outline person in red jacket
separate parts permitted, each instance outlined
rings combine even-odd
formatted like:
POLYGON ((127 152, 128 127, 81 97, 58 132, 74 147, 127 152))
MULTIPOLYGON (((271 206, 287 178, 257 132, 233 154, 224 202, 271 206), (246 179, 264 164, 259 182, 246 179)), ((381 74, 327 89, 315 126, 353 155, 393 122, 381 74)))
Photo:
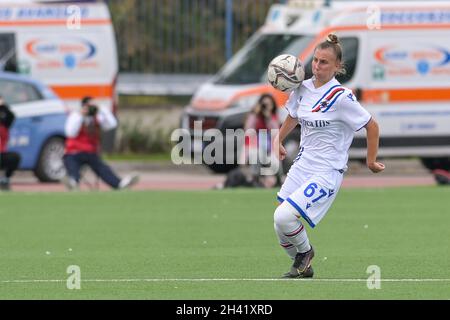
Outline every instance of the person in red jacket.
POLYGON ((138 175, 131 175, 121 179, 113 171, 100 157, 100 134, 103 129, 105 131, 113 129, 117 126, 117 121, 113 114, 107 109, 97 107, 93 102, 91 97, 83 97, 81 111, 74 111, 69 115, 65 125, 66 140, 65 153, 63 159, 67 174, 64 181, 69 190, 78 189, 80 181, 80 170, 83 165, 88 165, 103 181, 114 189, 123 189, 131 186, 138 181, 138 175))
POLYGON ((9 130, 11 126, 15 119, 15 115, 10 109, 1 96, 0 97, 0 170, 4 170, 4 175, 0 177, 0 190, 10 190, 10 179, 16 169, 17 169, 21 159, 19 154, 14 152, 7 152, 7 146, 9 138, 9 130))
MULTIPOLYGON (((246 136, 245 143, 244 156, 251 169, 253 186, 258 187, 264 186, 261 180, 261 169, 262 165, 260 159, 254 163, 250 163, 265 153, 267 157, 270 157, 271 151, 270 149, 271 145, 271 135, 272 130, 279 129, 280 125, 277 113, 277 106, 273 97, 267 94, 263 94, 246 118, 244 126, 244 130, 248 133, 252 128, 256 134, 254 137, 246 136), (264 130, 266 131, 263 135, 259 134, 264 130)), ((276 185, 281 186, 282 173, 281 162, 279 165, 279 170, 274 174, 276 178, 276 185)), ((277 159, 273 159, 270 161, 277 161, 277 159)))

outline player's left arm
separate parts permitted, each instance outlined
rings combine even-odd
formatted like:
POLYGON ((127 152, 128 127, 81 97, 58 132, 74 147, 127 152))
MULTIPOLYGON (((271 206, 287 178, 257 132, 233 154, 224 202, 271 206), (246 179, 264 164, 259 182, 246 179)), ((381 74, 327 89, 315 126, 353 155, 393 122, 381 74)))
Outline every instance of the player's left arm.
POLYGON ((367 152, 366 163, 368 167, 372 172, 377 173, 383 171, 385 167, 383 163, 376 161, 377 157, 379 144, 379 128, 377 123, 367 110, 363 108, 351 91, 348 88, 341 97, 339 101, 338 112, 340 112, 340 118, 352 129, 356 132, 364 128, 367 130, 367 152))
POLYGON ((379 127, 377 123, 373 117, 372 117, 366 125, 365 127, 367 132, 367 152, 366 163, 368 167, 373 173, 377 173, 382 171, 385 169, 385 165, 382 163, 377 161, 377 157, 379 144, 379 127))

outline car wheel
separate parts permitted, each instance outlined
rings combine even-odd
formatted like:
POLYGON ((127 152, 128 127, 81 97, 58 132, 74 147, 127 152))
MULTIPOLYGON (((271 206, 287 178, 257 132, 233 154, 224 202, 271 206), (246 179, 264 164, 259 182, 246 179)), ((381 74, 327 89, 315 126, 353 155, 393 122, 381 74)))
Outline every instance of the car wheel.
POLYGON ((36 167, 34 172, 37 178, 42 182, 57 182, 61 180, 64 176, 66 172, 63 162, 64 148, 65 148, 64 139, 60 137, 52 137, 46 142, 41 150, 40 156, 36 167))

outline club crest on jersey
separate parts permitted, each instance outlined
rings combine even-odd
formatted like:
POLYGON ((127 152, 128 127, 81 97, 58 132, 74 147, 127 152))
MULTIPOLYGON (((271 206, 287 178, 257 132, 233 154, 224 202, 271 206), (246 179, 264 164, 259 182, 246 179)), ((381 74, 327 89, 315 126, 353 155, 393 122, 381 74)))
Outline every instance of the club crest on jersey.
POLYGON ((323 101, 321 101, 320 104, 320 109, 322 110, 327 108, 329 103, 329 101, 327 100, 323 101))
POLYGON ((343 94, 345 90, 346 89, 339 85, 336 85, 332 87, 317 101, 312 108, 312 112, 317 112, 321 111, 323 113, 327 112, 333 105, 338 98, 339 96, 343 94))

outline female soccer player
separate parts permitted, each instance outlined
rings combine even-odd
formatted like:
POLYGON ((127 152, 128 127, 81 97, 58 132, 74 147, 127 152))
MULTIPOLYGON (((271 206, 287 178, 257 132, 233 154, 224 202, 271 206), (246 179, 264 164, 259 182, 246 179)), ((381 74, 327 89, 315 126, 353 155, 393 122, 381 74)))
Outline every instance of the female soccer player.
POLYGON ((299 122, 301 126, 301 140, 299 152, 277 197, 280 204, 274 214, 274 225, 280 244, 294 261, 290 271, 283 276, 289 278, 313 277, 311 262, 315 252, 309 242, 305 228, 300 220, 301 216, 313 229, 325 215, 334 200, 342 182, 344 172, 347 170, 348 151, 356 131, 365 128, 367 132, 367 155, 366 162, 369 169, 374 173, 383 172, 385 165, 376 161, 379 141, 379 129, 377 123, 371 116, 357 101, 351 90, 344 87, 335 79, 335 75, 345 72, 343 65, 342 49, 337 36, 330 33, 326 40, 318 45, 315 49, 312 64, 313 78, 303 81, 301 86, 291 93, 285 106, 289 114, 280 129, 279 134, 273 139, 273 149, 282 161, 286 157, 286 151, 281 143, 299 122))

